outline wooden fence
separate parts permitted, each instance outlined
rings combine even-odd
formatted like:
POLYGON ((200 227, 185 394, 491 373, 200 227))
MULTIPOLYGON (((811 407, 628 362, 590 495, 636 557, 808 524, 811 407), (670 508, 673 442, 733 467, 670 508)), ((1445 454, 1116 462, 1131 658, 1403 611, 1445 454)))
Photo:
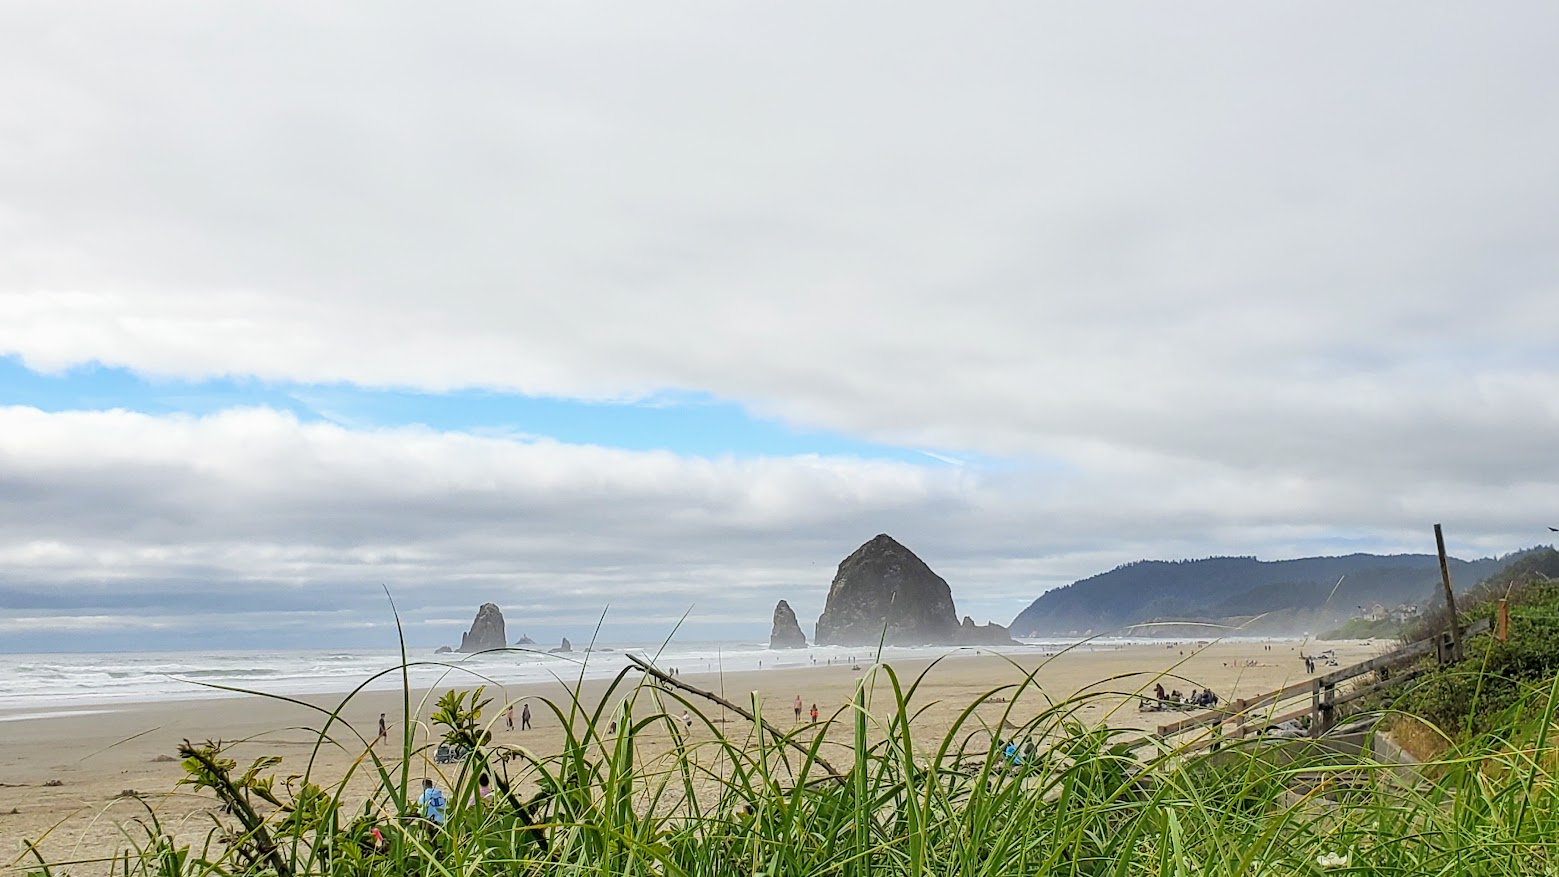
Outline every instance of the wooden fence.
POLYGON ((1419 676, 1423 669, 1392 674, 1391 670, 1433 653, 1441 664, 1453 662, 1461 639, 1488 632, 1492 622, 1485 617, 1459 630, 1461 638, 1453 637, 1450 631, 1405 646, 1389 653, 1251 698, 1237 699, 1227 704, 1158 728, 1157 736, 1162 739, 1197 729, 1234 723, 1227 736, 1238 737, 1309 715, 1311 736, 1318 736, 1334 726, 1337 707, 1419 676), (1338 684, 1375 672, 1381 677, 1371 684, 1353 687, 1339 695, 1338 684), (1311 695, 1307 706, 1275 715, 1284 704, 1307 693, 1311 695))

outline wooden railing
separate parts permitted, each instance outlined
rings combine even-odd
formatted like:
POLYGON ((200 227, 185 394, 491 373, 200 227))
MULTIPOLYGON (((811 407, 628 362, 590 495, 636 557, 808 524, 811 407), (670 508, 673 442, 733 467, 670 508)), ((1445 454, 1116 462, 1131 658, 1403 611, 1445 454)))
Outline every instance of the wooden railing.
MULTIPOLYGON (((1335 724, 1336 707, 1422 675, 1423 669, 1388 676, 1366 686, 1352 688, 1338 695, 1337 685, 1370 673, 1402 666, 1432 653, 1436 654, 1441 664, 1453 662, 1460 640, 1447 631, 1437 636, 1410 644, 1386 654, 1251 698, 1237 699, 1227 704, 1158 728, 1156 737, 1166 738, 1204 727, 1234 724, 1227 736, 1238 737, 1309 715, 1311 736, 1319 736, 1335 724), (1281 714, 1272 714, 1281 704, 1307 693, 1312 696, 1306 707, 1281 714), (1273 709, 1258 712, 1267 706, 1273 709)), ((1487 632, 1492 624, 1485 617, 1461 629, 1461 639, 1487 632)))

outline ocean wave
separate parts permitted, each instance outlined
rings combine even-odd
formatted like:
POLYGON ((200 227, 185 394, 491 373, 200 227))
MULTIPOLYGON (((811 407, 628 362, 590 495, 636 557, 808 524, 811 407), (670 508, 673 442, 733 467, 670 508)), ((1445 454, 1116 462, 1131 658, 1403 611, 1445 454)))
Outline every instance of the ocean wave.
MULTIPOLYGON (((72 705, 190 699, 231 696, 211 685, 253 689, 284 695, 344 693, 365 682, 373 690, 397 690, 402 683, 400 651, 360 651, 320 650, 288 652, 266 651, 0 655, 0 708, 29 710, 65 701, 72 705)), ((610 677, 627 665, 627 654, 644 656, 659 665, 691 673, 789 669, 828 662, 873 660, 875 648, 812 647, 804 650, 769 651, 764 643, 692 643, 665 645, 599 644, 594 652, 577 651, 567 656, 519 651, 474 655, 436 655, 424 649, 408 654, 410 680, 413 687, 543 684, 610 677)), ((883 656, 895 660, 933 657, 949 652, 944 648, 891 648, 883 656)), ((1118 648, 1118 644, 1095 643, 1082 648, 1118 648)), ((1047 643, 1039 648, 1064 648, 1068 643, 1047 643)), ((1013 646, 1013 650, 1028 651, 1038 646, 1013 646)))

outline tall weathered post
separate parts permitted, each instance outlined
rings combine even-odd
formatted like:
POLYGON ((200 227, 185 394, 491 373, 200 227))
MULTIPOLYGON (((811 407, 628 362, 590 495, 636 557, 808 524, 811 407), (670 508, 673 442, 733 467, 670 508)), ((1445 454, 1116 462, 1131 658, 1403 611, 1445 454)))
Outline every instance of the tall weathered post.
POLYGON ((1463 654, 1458 615, 1448 565, 1441 523, 1435 523, 1434 530, 1445 597, 1450 616, 1450 629, 1452 656, 1452 661, 1461 661, 1463 654))

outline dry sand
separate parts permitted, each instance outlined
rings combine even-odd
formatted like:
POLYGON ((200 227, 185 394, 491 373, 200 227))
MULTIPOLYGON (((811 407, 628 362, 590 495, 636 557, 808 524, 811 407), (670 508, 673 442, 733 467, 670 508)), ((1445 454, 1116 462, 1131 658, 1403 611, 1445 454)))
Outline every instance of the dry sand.
MULTIPOLYGON (((313 756, 313 778, 328 785, 364 754, 364 743, 350 734, 336 735, 345 745, 313 750, 322 715, 300 706, 263 698, 245 697, 121 705, 64 717, 11 719, 0 711, 0 873, 21 871, 29 859, 18 859, 23 839, 34 839, 51 862, 98 857, 127 846, 119 826, 145 816, 148 804, 181 841, 197 843, 212 828, 213 801, 209 796, 174 787, 184 772, 172 755, 182 739, 234 741, 228 754, 242 764, 267 753, 283 757, 278 776, 304 772, 313 756)), ((1242 643, 1132 645, 1046 656, 1037 651, 1010 657, 960 652, 934 666, 916 696, 915 706, 929 706, 913 726, 917 743, 937 743, 960 712, 980 693, 1021 680, 1024 672, 1036 669, 1040 690, 1016 701, 1011 719, 1020 724, 1044 709, 1044 698, 1065 699, 1083 690, 1148 691, 1161 673, 1189 681, 1164 680, 1165 689, 1209 687, 1225 699, 1253 696, 1306 678, 1299 653, 1334 647, 1343 666, 1386 651, 1386 644, 1273 642, 1269 645, 1242 643)), ((731 701, 746 706, 757 692, 765 718, 784 729, 793 728, 792 702, 800 694, 808 708, 816 702, 824 720, 847 704, 868 669, 836 665, 730 674, 684 674, 681 681, 723 692, 731 701)), ((559 751, 563 737, 559 721, 540 700, 567 703, 567 690, 553 684, 489 690, 496 702, 483 719, 492 722, 496 743, 523 747, 543 757, 559 751), (531 703, 534 729, 507 731, 499 710, 506 701, 531 703)), ((353 698, 343 715, 363 740, 372 741, 381 710, 391 718, 391 744, 379 750, 400 753, 402 696, 399 692, 368 692, 353 698)), ((1140 713, 1133 702, 1117 695, 1090 701, 1080 709, 1081 718, 1125 728, 1151 729, 1180 717, 1173 713, 1140 713)), ((751 726, 708 702, 702 708, 732 739, 746 739, 751 726)), ((849 722, 831 732, 824 757, 848 764, 849 722)), ((417 744, 427 744, 432 699, 418 696, 412 708, 423 720, 414 728, 417 744)), ((641 738, 647 755, 666 752, 674 745, 668 734, 656 730, 641 738)), ((886 675, 877 672, 872 696, 882 713, 892 704, 886 675)), ((1008 704, 994 703, 979 708, 976 719, 988 727, 998 722, 1008 704)), ((593 705, 601 699, 606 682, 586 682, 582 699, 593 705)), ((901 679, 920 673, 928 661, 894 663, 901 679)), ((633 709, 642 718, 654 710, 652 695, 645 692, 633 709)), ((308 702, 333 709, 339 696, 306 696, 308 702)), ((70 868, 75 875, 107 873, 104 864, 70 868)), ((411 770, 417 778, 438 769, 419 758, 411 770)), ((369 780, 366 774, 348 794, 366 795, 369 780)), ((710 729, 695 724, 693 739, 711 737, 710 729)), ((683 707, 674 704, 667 711, 679 717, 683 707)))

